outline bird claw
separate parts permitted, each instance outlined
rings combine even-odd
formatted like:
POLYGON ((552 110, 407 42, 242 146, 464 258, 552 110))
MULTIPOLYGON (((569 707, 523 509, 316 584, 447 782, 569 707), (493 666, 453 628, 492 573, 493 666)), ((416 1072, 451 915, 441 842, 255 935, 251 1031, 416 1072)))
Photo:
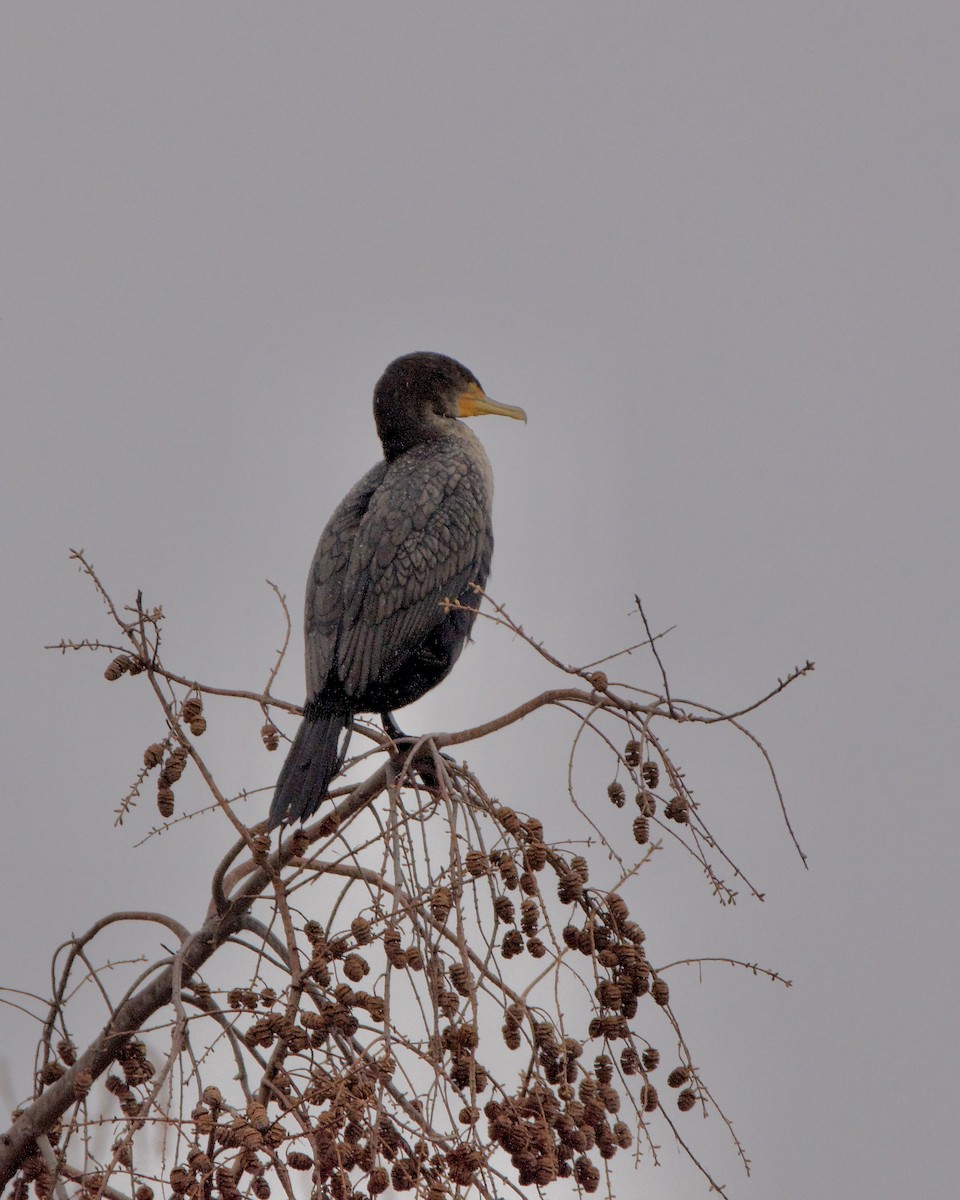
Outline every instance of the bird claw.
MULTIPOLYGON (((408 772, 416 776, 424 787, 431 791, 438 791, 441 787, 441 777, 434 753, 427 745, 421 745, 411 758, 410 756, 419 739, 403 734, 393 740, 397 751, 396 758, 400 766, 405 767, 408 772)), ((451 756, 440 753, 439 758, 452 766, 455 761, 451 756)))

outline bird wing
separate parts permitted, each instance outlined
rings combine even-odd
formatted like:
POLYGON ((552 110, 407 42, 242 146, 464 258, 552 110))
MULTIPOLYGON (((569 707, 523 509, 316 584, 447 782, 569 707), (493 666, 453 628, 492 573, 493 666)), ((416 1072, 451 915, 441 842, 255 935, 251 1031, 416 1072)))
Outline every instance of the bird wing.
POLYGON ((346 694, 360 698, 372 682, 385 678, 445 617, 442 600, 459 598, 469 582, 485 583, 492 550, 490 473, 482 447, 471 437, 468 442, 459 437, 421 444, 390 463, 356 528, 356 538, 343 583, 343 612, 336 658, 346 694))
POLYGON ((307 700, 314 699, 322 690, 334 664, 344 605, 344 586, 361 522, 388 469, 387 462, 379 462, 346 495, 329 520, 320 538, 308 576, 304 623, 307 700))

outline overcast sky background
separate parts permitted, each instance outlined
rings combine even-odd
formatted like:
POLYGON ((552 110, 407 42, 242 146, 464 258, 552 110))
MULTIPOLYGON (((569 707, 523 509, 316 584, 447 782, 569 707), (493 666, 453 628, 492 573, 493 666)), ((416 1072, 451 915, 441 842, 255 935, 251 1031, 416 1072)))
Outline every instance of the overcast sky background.
MULTIPOLYGON (((162 725, 140 679, 106 685, 101 658, 43 652, 61 637, 112 636, 100 603, 66 555, 84 546, 118 601, 164 605, 167 664, 213 684, 262 688, 283 628, 267 578, 289 595, 297 626, 306 571, 321 526, 344 492, 379 456, 368 400, 385 363, 409 349, 437 349, 464 360, 494 398, 526 407, 530 423, 477 422, 497 477, 493 595, 562 659, 585 662, 640 639, 634 592, 657 629, 677 626, 661 647, 675 693, 736 709, 808 657, 818 668, 752 720, 776 763, 809 871, 796 858, 759 759, 730 733, 675 739, 707 820, 768 899, 720 911, 683 855, 665 855, 634 895, 655 958, 724 954, 770 966, 795 982, 789 991, 726 968, 671 978, 673 997, 699 1064, 748 1148, 754 1173, 746 1180, 718 1125, 690 1116, 685 1131, 735 1198, 950 1195, 959 1171, 953 1097, 958 1059, 957 809, 958 369, 960 8, 954 3, 646 4, 9 4, 2 6, 0 352, 3 435, 3 984, 45 993, 52 948, 114 908, 155 907, 196 926, 212 865, 230 838, 215 818, 133 848, 158 818, 148 802, 118 832, 111 815, 162 725)), ((402 718, 413 729, 470 726, 557 681, 520 646, 484 622, 451 679, 402 718)), ((535 813, 562 806, 567 725, 542 721, 467 754, 491 787, 535 813)), ((227 705, 208 714, 225 790, 270 785, 281 763, 259 746, 257 712, 227 705)), ((0 1009, 0 1103, 6 1111, 28 1091, 36 1024, 0 1009)), ((705 1196, 704 1182, 668 1147, 665 1167, 640 1176, 645 1196, 705 1196)), ((300 628, 275 691, 302 699, 300 628)), ((621 669, 635 684, 657 687, 655 665, 635 656, 621 669)))

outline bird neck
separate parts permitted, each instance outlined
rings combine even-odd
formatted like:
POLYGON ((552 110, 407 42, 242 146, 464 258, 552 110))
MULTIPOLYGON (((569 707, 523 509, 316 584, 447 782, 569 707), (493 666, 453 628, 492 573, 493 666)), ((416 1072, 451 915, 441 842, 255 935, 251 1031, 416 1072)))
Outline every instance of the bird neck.
POLYGON ((449 436, 453 429, 460 422, 442 417, 432 411, 413 413, 407 408, 384 406, 375 410, 376 425, 386 461, 390 462, 416 445, 449 436))

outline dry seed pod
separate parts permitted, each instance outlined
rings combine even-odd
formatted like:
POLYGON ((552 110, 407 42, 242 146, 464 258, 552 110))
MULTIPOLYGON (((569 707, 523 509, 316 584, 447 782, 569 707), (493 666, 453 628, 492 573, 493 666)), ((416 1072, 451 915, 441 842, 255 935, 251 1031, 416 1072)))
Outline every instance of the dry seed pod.
POLYGON ((640 1090, 640 1102, 645 1112, 654 1112, 658 1106, 658 1096, 656 1087, 649 1083, 643 1085, 640 1090))
POLYGON ((212 1162, 208 1155, 198 1148, 194 1148, 187 1154, 187 1163, 192 1170, 198 1173, 207 1174, 212 1171, 212 1162))
POLYGON ((87 1096, 92 1086, 93 1080, 92 1074, 86 1070, 78 1070, 74 1075, 72 1082, 72 1086, 73 1094, 76 1099, 82 1099, 87 1096))
POLYGON ((627 742, 624 753, 624 759, 627 766, 631 768, 637 768, 640 764, 641 745, 637 740, 632 740, 627 742))
POLYGON ((270 1185, 267 1179, 262 1175, 257 1175, 252 1182, 251 1189, 258 1200, 269 1200, 271 1193, 270 1185))
POLYGON ((654 816, 656 812, 656 800, 652 793, 645 790, 636 793, 636 803, 642 815, 649 818, 654 816))
POLYGON ((65 1074, 66 1069, 63 1064, 59 1062, 51 1061, 46 1064, 40 1072, 40 1079, 43 1085, 47 1086, 56 1082, 59 1078, 65 1074))
POLYGON ((508 890, 514 890, 518 887, 519 879, 519 875, 516 864, 513 859, 507 852, 503 852, 499 857, 499 861, 498 866, 501 877, 508 890))
POLYGON ((417 1176, 416 1172, 418 1169, 411 1158, 394 1162, 391 1168, 391 1183, 395 1191, 400 1192, 410 1191, 415 1187, 417 1176))
POLYGON ((365 918, 358 916, 351 922, 351 931, 355 940, 358 945, 366 945, 370 943, 373 937, 370 922, 365 918))
POLYGON ((580 899, 583 895, 583 883, 579 876, 567 872, 558 880, 557 889, 558 898, 563 903, 570 903, 580 899))
POLYGON ((689 823, 689 804, 685 797, 678 795, 673 795, 664 810, 664 816, 678 823, 689 823))
POLYGON ((589 878, 589 870, 587 861, 582 855, 574 855, 570 862, 569 870, 580 879, 583 884, 587 883, 589 878))
POLYGON ((144 766, 149 770, 159 765, 163 757, 163 746, 159 743, 153 743, 146 748, 143 756, 144 766))
POLYGON ((450 977, 457 991, 460 995, 465 997, 471 994, 470 976, 466 967, 461 961, 452 965, 450 969, 450 977))
POLYGON ((547 947, 539 937, 530 937, 527 941, 527 949, 533 958, 538 959, 544 957, 547 952, 547 947))
POLYGON ((183 746, 177 743, 170 751, 168 758, 168 763, 174 764, 182 769, 186 764, 188 757, 187 749, 183 746))
POLYGON ((123 674, 129 670, 129 661, 126 655, 120 655, 113 659, 104 672, 104 676, 107 681, 116 681, 123 674))
POLYGON ((583 1053, 583 1044, 575 1038, 568 1036, 563 1040, 563 1053, 568 1060, 575 1060, 580 1058, 583 1053))
POLYGON ((502 1028, 503 1039, 508 1048, 512 1050, 519 1049, 521 1042, 521 1035, 519 1029, 505 1024, 502 1028))
POLYGON ((649 788, 654 789, 658 788, 660 775, 659 764, 654 760, 646 760, 642 765, 641 772, 641 776, 644 782, 649 788))
POLYGON ((523 952, 523 940, 522 936, 518 930, 512 929, 505 934, 502 943, 502 952, 505 958, 509 959, 523 952))
POLYGON ((623 1000, 623 994, 618 984, 609 980, 603 980, 595 987, 595 995, 601 1007, 610 1008, 619 1008, 623 1000))
POLYGON ((623 1121, 617 1121, 613 1128, 613 1137, 617 1145, 621 1149, 630 1149, 633 1139, 630 1129, 623 1121))
POLYGON ((386 1191, 390 1184, 390 1179, 386 1169, 378 1166, 374 1168, 370 1172, 367 1183, 368 1194, 372 1197, 376 1196, 386 1191))
POLYGON ((261 726, 260 735, 263 743, 266 749, 271 752, 277 750, 280 738, 279 731, 272 721, 268 720, 261 726))
POLYGON ((287 1163, 292 1169, 300 1171, 310 1170, 313 1166, 313 1160, 311 1156, 305 1153, 294 1150, 287 1151, 286 1159, 287 1163))
POLYGON ((586 677, 592 688, 597 691, 605 691, 609 685, 608 677, 604 672, 600 671, 589 673, 586 677))
POLYGON ((672 1088, 676 1088, 680 1087, 688 1081, 690 1077, 690 1069, 684 1066, 680 1066, 673 1069, 668 1076, 667 1083, 672 1088))
POLYGON ((195 1123, 195 1128, 198 1136, 208 1136, 213 1132, 216 1125, 216 1120, 212 1113, 201 1107, 194 1110, 193 1118, 195 1123))
MULTIPOLYGON (((440 1011, 446 1018, 451 1019, 455 1016, 458 1010, 459 1004, 458 993, 445 989, 439 992, 437 998, 437 1006, 440 1011)), ((463 994, 469 994, 469 991, 463 994)))
POLYGON ((619 1112, 621 1105, 621 1097, 619 1092, 611 1086, 609 1086, 603 1089, 601 1097, 602 1101, 607 1112, 614 1115, 619 1112))
POLYGON ((669 1002, 669 988, 667 982, 661 978, 656 978, 651 985, 651 995, 656 1003, 661 1006, 666 1006, 669 1002))
POLYGON ((686 1112, 693 1108, 696 1102, 696 1096, 693 1090, 687 1089, 679 1094, 677 1098, 677 1107, 682 1112, 686 1112))
POLYGON ((486 873, 487 865, 486 857, 481 851, 475 850, 470 850, 466 856, 465 865, 469 874, 475 878, 480 878, 486 873))
POLYGON ((339 813, 334 809, 324 815, 320 823, 319 832, 322 837, 329 837, 336 833, 340 823, 341 818, 339 813))
POLYGON ((596 1191, 599 1185, 599 1171, 586 1156, 582 1155, 575 1160, 574 1167, 574 1177, 585 1193, 592 1193, 596 1191))
POLYGON ((503 827, 511 834, 516 837, 520 835, 522 828, 522 824, 519 817, 513 809, 507 806, 502 806, 497 810, 496 815, 503 827))
POLYGON ((185 699, 182 706, 181 713, 182 718, 188 725, 201 716, 203 709, 203 703, 202 698, 198 695, 193 695, 185 699))
POLYGON ((524 823, 524 827, 528 838, 532 841, 543 841, 543 824, 538 818, 532 817, 528 817, 524 823))
POLYGON ((430 908, 433 916, 441 925, 445 922, 451 910, 453 902, 450 887, 440 886, 435 889, 430 900, 430 908))
POLYGON ((637 816, 633 822, 633 835, 636 842, 640 845, 646 845, 649 841, 649 818, 642 816, 637 816))
POLYGON ((118 1140, 112 1144, 111 1152, 115 1157, 118 1164, 125 1167, 129 1167, 132 1162, 132 1147, 128 1141, 118 1140))
POLYGON ((504 922, 513 923, 515 919, 515 908, 513 903, 507 896, 499 895, 495 897, 493 906, 496 916, 504 922))
POLYGON ((192 1181, 192 1173, 185 1167, 181 1165, 176 1167, 170 1172, 169 1181, 172 1190, 174 1194, 181 1195, 185 1193, 189 1185, 192 1181))
POLYGON ((158 786, 169 786, 179 781, 182 776, 184 768, 182 764, 168 760, 158 779, 158 786))
POLYGON ((653 1047, 649 1047, 643 1052, 642 1059, 644 1070, 648 1072, 652 1072, 658 1068, 660 1061, 660 1051, 653 1047))
POLYGON ((556 1032, 551 1022, 547 1021, 539 1021, 534 1023, 534 1039, 538 1048, 542 1050, 547 1050, 556 1051, 558 1043, 556 1032))
POLYGON ((634 1075, 640 1073, 640 1059, 636 1049, 632 1046, 627 1046, 621 1053, 621 1069, 625 1075, 634 1075))
POLYGON ((64 1063, 68 1066, 72 1066, 76 1061, 76 1046, 67 1036, 58 1041, 57 1046, 57 1053, 64 1063))
POLYGON ((222 1093, 218 1087, 212 1085, 204 1088, 202 1094, 202 1100, 205 1105, 212 1110, 216 1111, 222 1107, 223 1101, 222 1093))
POLYGON ((195 737, 199 737, 206 731, 207 723, 204 717, 200 716, 188 724, 192 735, 195 737))
POLYGON ((537 872, 541 870, 545 865, 548 857, 546 845, 540 840, 534 840, 529 843, 524 851, 524 862, 530 871, 537 872))
POLYGON ((352 953, 347 956, 344 963, 344 972, 347 978, 353 982, 359 982, 365 975, 369 973, 370 967, 366 960, 358 954, 352 953))
POLYGON ((520 877, 520 890, 527 896, 534 897, 538 895, 539 891, 535 876, 530 871, 524 871, 520 877))
POLYGON ((357 996, 353 989, 347 983, 338 983, 334 989, 334 995, 338 1003, 346 1007, 354 1005, 357 1001, 357 996))
POLYGON ((173 815, 175 806, 175 800, 173 791, 168 787, 160 787, 157 793, 157 804, 159 812, 165 819, 169 819, 173 815))
POLYGON ((610 801, 618 808, 622 808, 625 803, 625 793, 623 785, 617 781, 609 783, 607 790, 607 794, 610 801))
POLYGON ((216 1185, 221 1192, 235 1190, 239 1173, 224 1166, 217 1166, 215 1174, 216 1185))
POLYGON ((251 1124, 257 1129, 261 1131, 268 1127, 270 1122, 265 1105, 261 1101, 251 1100, 247 1105, 246 1109, 248 1118, 251 1124))
POLYGON ((513 1002, 508 1005, 504 1011, 505 1021, 514 1028, 520 1028, 529 1013, 526 1006, 520 1003, 513 1002))

